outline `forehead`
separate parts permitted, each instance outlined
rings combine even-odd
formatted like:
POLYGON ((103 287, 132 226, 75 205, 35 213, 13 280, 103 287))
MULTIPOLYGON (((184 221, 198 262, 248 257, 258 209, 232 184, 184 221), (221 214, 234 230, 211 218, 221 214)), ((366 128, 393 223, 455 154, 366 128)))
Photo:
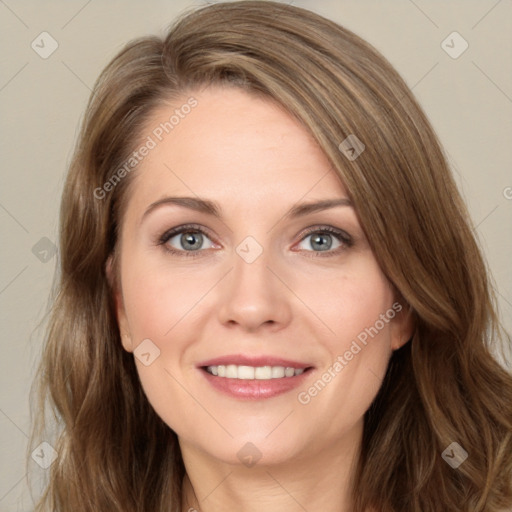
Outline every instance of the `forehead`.
POLYGON ((264 202, 267 206, 288 202, 292 203, 303 198, 321 198, 346 195, 346 191, 331 166, 327 158, 313 138, 299 122, 273 102, 231 87, 211 87, 204 90, 190 93, 179 100, 163 104, 155 110, 142 135, 142 141, 149 137, 154 143, 134 174, 133 200, 142 206, 168 195, 198 195, 223 203, 247 205, 252 201, 264 202))

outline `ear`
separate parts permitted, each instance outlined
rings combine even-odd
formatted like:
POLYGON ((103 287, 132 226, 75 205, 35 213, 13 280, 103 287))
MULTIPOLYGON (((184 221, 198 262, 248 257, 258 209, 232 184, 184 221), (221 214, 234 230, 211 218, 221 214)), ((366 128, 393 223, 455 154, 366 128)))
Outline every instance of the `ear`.
POLYGON ((124 349, 129 352, 133 352, 133 345, 131 333, 125 310, 118 271, 115 261, 115 257, 112 255, 108 257, 105 267, 105 272, 114 301, 117 322, 120 333, 121 341, 124 349))
POLYGON ((395 317, 391 321, 392 342, 391 347, 393 351, 397 350, 406 344, 412 337, 414 332, 415 324, 411 308, 404 299, 395 301, 392 308, 396 313, 395 317))

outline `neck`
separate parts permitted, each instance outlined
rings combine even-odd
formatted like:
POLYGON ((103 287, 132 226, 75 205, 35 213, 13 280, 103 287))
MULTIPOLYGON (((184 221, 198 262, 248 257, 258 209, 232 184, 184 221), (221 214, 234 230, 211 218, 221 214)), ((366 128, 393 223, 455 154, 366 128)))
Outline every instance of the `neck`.
POLYGON ((360 450, 362 429, 360 424, 355 430, 336 444, 321 448, 321 439, 317 451, 311 445, 307 451, 310 455, 299 455, 280 464, 264 465, 257 464, 250 468, 243 465, 228 464, 213 458, 182 441, 180 443, 187 473, 183 482, 182 512, 212 512, 222 510, 237 510, 241 512, 303 512, 307 510, 321 510, 325 512, 352 512, 352 499, 353 477, 360 450))

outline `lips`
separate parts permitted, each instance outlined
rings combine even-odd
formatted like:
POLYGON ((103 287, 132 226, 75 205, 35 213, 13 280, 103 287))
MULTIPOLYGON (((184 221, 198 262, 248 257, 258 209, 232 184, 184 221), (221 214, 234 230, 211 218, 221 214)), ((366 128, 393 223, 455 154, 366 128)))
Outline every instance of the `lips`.
POLYGON ((227 355, 201 362, 198 367, 207 382, 218 391, 233 398, 248 400, 257 400, 270 398, 290 391, 299 386, 308 377, 313 366, 307 363, 277 357, 267 356, 227 355))

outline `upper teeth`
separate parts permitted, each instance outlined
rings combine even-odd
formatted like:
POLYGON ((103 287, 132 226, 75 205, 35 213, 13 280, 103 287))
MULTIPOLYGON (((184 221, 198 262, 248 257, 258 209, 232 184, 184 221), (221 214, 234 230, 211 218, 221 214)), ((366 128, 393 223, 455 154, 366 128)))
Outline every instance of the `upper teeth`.
POLYGON ((291 377, 302 374, 304 370, 291 367, 275 366, 266 366, 258 367, 231 365, 220 365, 216 366, 208 366, 207 371, 216 376, 234 379, 239 379, 250 380, 257 379, 262 380, 287 377, 291 377))

